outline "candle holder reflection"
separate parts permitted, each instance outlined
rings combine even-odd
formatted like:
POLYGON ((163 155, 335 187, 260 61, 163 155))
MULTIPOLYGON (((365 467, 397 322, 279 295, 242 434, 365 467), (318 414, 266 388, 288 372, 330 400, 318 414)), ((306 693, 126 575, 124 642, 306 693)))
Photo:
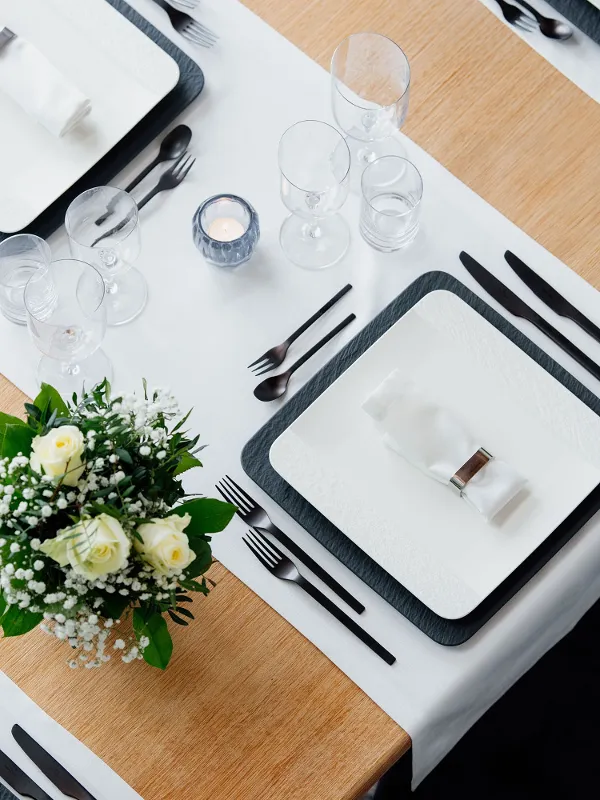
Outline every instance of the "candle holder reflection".
POLYGON ((260 231, 258 215, 252 206, 242 198, 230 194, 211 197, 202 203, 195 213, 193 220, 193 235, 196 246, 208 262, 218 267, 236 268, 250 259, 260 238, 260 231))

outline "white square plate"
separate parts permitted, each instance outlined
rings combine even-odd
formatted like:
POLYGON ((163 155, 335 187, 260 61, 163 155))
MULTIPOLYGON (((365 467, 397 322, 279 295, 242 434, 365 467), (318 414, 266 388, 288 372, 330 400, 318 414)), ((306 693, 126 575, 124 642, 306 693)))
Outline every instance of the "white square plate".
POLYGON ((0 93, 0 231, 10 234, 26 227, 113 147, 176 86, 179 78, 179 67, 173 59, 105 0, 0 0, 0 27, 6 26, 31 42, 68 78, 74 82, 92 101, 92 113, 74 130, 62 138, 55 137, 32 119, 10 98, 0 93))
POLYGON ((273 467, 286 481, 365 552, 439 616, 449 619, 462 618, 478 606, 564 519, 600 482, 600 418, 492 325, 452 292, 436 291, 423 298, 353 364, 273 443, 269 456, 273 467), (391 371, 397 368, 412 378, 428 395, 461 418, 486 449, 515 467, 529 481, 527 489, 489 524, 452 490, 422 474, 385 446, 361 404, 391 371))

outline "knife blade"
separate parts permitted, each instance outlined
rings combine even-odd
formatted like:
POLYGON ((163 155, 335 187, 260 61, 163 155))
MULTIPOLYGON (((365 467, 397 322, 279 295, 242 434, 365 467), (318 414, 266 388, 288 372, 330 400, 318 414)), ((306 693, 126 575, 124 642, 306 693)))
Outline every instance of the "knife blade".
POLYGON ((52 800, 52 798, 40 787, 14 762, 3 752, 0 749, 0 775, 7 784, 18 793, 33 800, 52 800))
POLYGON ((467 253, 463 250, 459 256, 462 263, 475 280, 499 303, 507 310, 514 315, 530 322, 553 341, 596 378, 600 381, 600 366, 595 362, 522 300, 484 267, 467 253))
POLYGON ((12 727, 12 736, 22 749, 51 782, 64 794, 74 800, 96 800, 89 791, 80 783, 53 757, 22 728, 17 724, 12 727))
POLYGON ((561 316, 572 320, 597 341, 600 342, 600 328, 588 318, 530 267, 511 251, 507 250, 505 254, 505 258, 510 267, 533 292, 541 300, 550 308, 561 316))

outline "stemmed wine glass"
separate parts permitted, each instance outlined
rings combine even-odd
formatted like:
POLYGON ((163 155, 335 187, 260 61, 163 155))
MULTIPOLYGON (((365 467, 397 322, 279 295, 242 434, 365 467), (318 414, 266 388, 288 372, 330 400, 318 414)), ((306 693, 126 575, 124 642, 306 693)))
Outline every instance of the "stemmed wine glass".
POLYGON ((361 173, 367 165, 381 156, 390 155, 405 156, 404 149, 394 134, 400 130, 408 112, 410 79, 410 67, 407 57, 399 46, 387 37, 376 33, 365 32, 349 35, 335 50, 331 64, 332 109, 337 125, 347 134, 352 155, 352 187, 359 187, 361 173))
POLYGON ((38 381, 52 384, 64 397, 70 397, 75 392, 80 395, 84 388, 90 389, 105 378, 112 379, 112 365, 100 347, 106 328, 105 283, 99 272, 89 264, 71 259, 53 261, 49 266, 36 270, 25 287, 24 297, 28 327, 35 344, 43 355, 38 368, 38 381))
POLYGON ((347 199, 349 188, 350 152, 344 137, 333 127, 324 122, 309 120, 297 123, 286 130, 280 141, 278 158, 281 177, 281 195, 283 202, 292 213, 283 223, 280 233, 280 243, 285 254, 294 264, 307 269, 322 269, 332 265, 342 258, 349 246, 350 234, 345 220, 337 214, 347 199))
POLYGON ((124 324, 132 320, 142 312, 147 300, 147 286, 144 277, 133 265, 139 255, 141 247, 137 204, 129 194, 113 187, 103 186, 85 191, 72 201, 66 212, 65 224, 70 243, 71 255, 93 265, 104 277, 106 288, 107 325, 114 326, 124 324))

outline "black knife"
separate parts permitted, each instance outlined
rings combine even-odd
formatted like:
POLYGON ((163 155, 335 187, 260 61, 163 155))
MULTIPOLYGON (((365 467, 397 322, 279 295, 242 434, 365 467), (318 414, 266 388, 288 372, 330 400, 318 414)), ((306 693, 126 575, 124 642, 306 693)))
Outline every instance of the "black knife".
POLYGON ((596 378, 600 381, 600 366, 589 357, 529 306, 486 269, 468 254, 463 251, 459 257, 466 269, 479 284, 498 302, 508 311, 518 317, 528 320, 553 341, 596 378))
POLYGON ((9 786, 20 794, 33 800, 52 800, 52 798, 21 770, 19 766, 15 763, 4 753, 0 749, 0 775, 9 786))
POLYGON ((69 772, 24 730, 18 725, 14 725, 12 729, 12 735, 21 748, 54 785, 65 795, 76 800, 96 800, 69 772))
POLYGON ((597 341, 600 342, 600 328, 590 320, 557 291, 545 280, 513 253, 507 249, 505 253, 505 258, 508 264, 527 286, 550 308, 561 316, 572 320, 597 341))

